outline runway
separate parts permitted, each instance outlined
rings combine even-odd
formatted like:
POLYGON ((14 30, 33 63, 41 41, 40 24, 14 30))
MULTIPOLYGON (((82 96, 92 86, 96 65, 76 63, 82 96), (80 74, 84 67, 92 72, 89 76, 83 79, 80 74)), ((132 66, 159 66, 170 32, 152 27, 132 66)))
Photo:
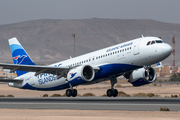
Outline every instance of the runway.
POLYGON ((162 107, 167 107, 172 111, 180 111, 180 98, 153 98, 125 97, 115 97, 117 98, 110 97, 112 98, 104 97, 81 97, 71 98, 63 97, 53 98, 49 97, 47 98, 0 98, 0 108, 15 109, 63 109, 82 110, 112 110, 131 111, 159 111, 161 106, 162 107))

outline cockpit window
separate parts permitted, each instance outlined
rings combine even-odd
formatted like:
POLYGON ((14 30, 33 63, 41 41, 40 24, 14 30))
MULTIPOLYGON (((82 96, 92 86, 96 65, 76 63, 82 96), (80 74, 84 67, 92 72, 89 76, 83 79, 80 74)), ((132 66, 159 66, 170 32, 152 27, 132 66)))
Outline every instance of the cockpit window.
POLYGON ((149 45, 150 45, 151 41, 150 41, 146 44, 149 45))
POLYGON ((153 41, 152 40, 151 45, 156 43, 154 42, 156 41, 153 41))
POLYGON ((162 43, 164 42, 160 40, 156 40, 156 43, 162 43))

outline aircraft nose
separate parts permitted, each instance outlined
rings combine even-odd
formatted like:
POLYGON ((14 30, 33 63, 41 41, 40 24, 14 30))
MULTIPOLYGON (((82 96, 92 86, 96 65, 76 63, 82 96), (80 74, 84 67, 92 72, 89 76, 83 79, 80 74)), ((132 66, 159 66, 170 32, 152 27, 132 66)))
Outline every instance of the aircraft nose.
POLYGON ((169 44, 165 44, 160 48, 162 49, 162 53, 167 57, 171 54, 172 50, 172 48, 169 44))

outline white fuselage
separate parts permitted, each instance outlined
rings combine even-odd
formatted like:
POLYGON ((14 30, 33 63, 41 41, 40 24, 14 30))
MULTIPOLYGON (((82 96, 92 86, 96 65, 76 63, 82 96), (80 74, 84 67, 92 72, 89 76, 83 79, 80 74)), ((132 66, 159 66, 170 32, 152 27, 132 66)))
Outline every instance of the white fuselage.
MULTIPOLYGON (((119 44, 89 53, 63 61, 49 65, 50 66, 65 66, 71 68, 69 69, 74 68, 78 66, 87 65, 94 67, 92 68, 97 67, 101 70, 95 74, 94 82, 99 81, 106 80, 113 76, 114 77, 121 75, 126 72, 134 70, 142 67, 145 65, 150 65, 158 62, 163 60, 167 57, 168 57, 171 51, 171 47, 167 44, 163 42, 159 42, 151 44, 152 41, 162 41, 162 40, 156 37, 143 37, 141 38, 135 39, 130 41, 119 44), (147 44, 150 40, 150 44, 148 46, 147 44)), ((35 73, 36 72, 29 72, 25 74, 18 77, 16 78, 19 79, 24 79, 23 83, 14 83, 10 83, 9 85, 14 87, 18 87, 24 89, 50 90, 57 90, 69 88, 68 82, 71 82, 71 81, 67 81, 66 77, 62 77, 58 79, 57 80, 57 75, 42 73, 34 77, 35 73)), ((76 86, 82 84, 89 83, 86 81, 80 81, 76 80, 72 80, 72 86, 76 86)))

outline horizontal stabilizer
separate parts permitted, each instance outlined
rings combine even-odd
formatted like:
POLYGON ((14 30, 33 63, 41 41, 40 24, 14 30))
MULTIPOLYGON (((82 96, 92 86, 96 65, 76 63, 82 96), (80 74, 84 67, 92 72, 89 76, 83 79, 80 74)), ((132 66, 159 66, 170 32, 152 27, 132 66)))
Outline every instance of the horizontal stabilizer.
POLYGON ((21 79, 0 79, 0 82, 9 82, 18 83, 24 81, 21 79))

